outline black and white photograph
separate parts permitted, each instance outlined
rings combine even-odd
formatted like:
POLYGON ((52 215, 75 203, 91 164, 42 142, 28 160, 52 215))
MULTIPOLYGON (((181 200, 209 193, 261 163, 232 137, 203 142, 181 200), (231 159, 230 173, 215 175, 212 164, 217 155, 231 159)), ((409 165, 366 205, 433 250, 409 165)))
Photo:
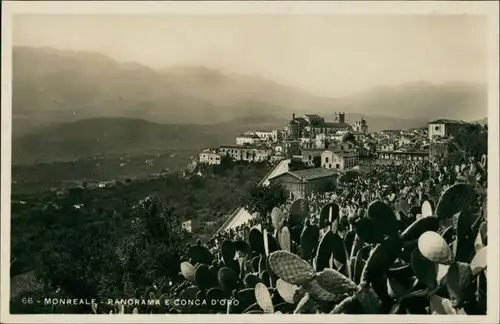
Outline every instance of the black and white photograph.
POLYGON ((498 323, 498 315, 498 155, 498 2, 441 2, 451 12, 431 9, 434 2, 412 4, 418 8, 413 14, 409 2, 334 3, 246 3, 247 12, 234 3, 183 2, 165 9, 169 3, 107 2, 105 11, 98 2, 33 2, 33 12, 28 3, 3 2, 9 30, 2 37, 2 322, 32 320, 21 315, 51 315, 48 321, 87 315, 83 321, 180 321, 195 315, 200 322, 263 321, 302 322, 307 314, 322 322, 343 321, 366 322, 384 314, 405 322, 426 314, 422 322, 444 319, 455 322, 498 323), (215 10, 227 6, 235 11, 215 10))

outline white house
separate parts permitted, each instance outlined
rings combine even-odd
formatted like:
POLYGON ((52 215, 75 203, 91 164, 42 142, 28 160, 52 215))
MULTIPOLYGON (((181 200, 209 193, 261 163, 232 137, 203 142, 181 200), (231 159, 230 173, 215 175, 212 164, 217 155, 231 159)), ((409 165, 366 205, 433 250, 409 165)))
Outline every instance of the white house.
POLYGON ((202 163, 213 165, 217 165, 221 164, 221 161, 222 155, 218 153, 213 150, 209 149, 205 150, 199 154, 199 162, 202 163))
POLYGON ((321 165, 323 168, 340 170, 341 171, 353 168, 359 165, 359 155, 352 153, 338 152, 331 150, 327 150, 322 153, 321 158, 321 165))
POLYGON ((323 149, 319 148, 320 149, 302 149, 302 162, 307 165, 310 166, 314 166, 314 162, 316 157, 319 157, 317 158, 321 159, 322 152, 324 151, 324 147, 323 149))
POLYGON ((237 161, 258 162, 268 161, 273 154, 273 149, 269 147, 264 146, 250 145, 225 145, 219 147, 219 155, 227 156, 237 161))
POLYGON ((274 138, 276 134, 272 131, 257 131, 256 130, 255 135, 258 136, 261 141, 275 141, 274 138))
POLYGON ((251 133, 245 133, 247 134, 242 134, 236 137, 236 145, 252 145, 257 143, 261 141, 261 139, 258 135, 251 133))

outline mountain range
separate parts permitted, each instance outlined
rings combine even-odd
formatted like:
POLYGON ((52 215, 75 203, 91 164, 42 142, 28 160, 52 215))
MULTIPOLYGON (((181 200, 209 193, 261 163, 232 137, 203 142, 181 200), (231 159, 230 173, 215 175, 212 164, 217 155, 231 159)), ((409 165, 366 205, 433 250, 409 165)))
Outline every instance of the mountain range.
POLYGON ((200 66, 172 67, 159 70, 134 62, 119 62, 101 53, 68 51, 49 48, 13 47, 13 90, 12 107, 14 144, 13 159, 21 152, 30 151, 30 156, 51 146, 72 143, 84 153, 96 150, 87 148, 96 144, 89 137, 111 133, 109 146, 114 141, 119 152, 119 138, 128 138, 127 145, 136 147, 153 146, 143 141, 164 137, 164 146, 196 146, 231 140, 237 133, 247 129, 258 129, 282 128, 292 114, 317 113, 332 121, 335 111, 345 111, 349 123, 363 117, 367 120, 370 132, 385 129, 420 127, 430 120, 441 118, 477 120, 487 116, 487 85, 459 82, 436 85, 424 82, 409 83, 394 87, 378 87, 348 96, 333 98, 315 95, 304 90, 280 84, 258 76, 228 73, 200 66), (148 130, 147 135, 138 133, 139 129, 148 130), (178 136, 177 144, 169 140, 178 136))

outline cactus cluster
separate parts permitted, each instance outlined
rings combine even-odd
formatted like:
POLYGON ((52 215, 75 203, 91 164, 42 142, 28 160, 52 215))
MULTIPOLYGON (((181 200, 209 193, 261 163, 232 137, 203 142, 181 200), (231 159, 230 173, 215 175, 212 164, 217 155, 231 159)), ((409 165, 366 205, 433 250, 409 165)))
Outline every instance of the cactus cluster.
MULTIPOLYGON (((315 210, 318 222, 310 222, 311 211, 308 201, 299 198, 288 206, 274 208, 271 214, 273 232, 255 227, 250 230, 245 240, 226 240, 219 244, 219 250, 211 251, 203 245, 192 246, 184 260, 178 264, 181 279, 174 287, 146 292, 166 298, 207 301, 200 305, 175 305, 161 310, 168 313, 282 314, 486 314, 487 258, 487 200, 483 200, 479 212, 472 212, 470 206, 484 193, 471 176, 446 188, 436 202, 428 196, 421 204, 411 206, 405 201, 395 202, 396 197, 374 200, 364 208, 343 209, 333 199, 315 210)), ((148 313, 151 309, 134 308, 130 310, 118 309, 119 312, 148 313)))

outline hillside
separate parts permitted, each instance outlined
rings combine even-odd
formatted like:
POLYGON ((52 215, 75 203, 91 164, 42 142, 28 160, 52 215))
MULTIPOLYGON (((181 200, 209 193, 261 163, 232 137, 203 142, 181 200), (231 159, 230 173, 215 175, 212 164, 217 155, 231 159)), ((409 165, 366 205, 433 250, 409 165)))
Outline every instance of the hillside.
MULTIPOLYGON (((42 251, 56 251, 72 244, 61 244, 66 238, 74 233, 78 233, 77 237, 84 239, 90 226, 106 235, 100 237, 105 238, 101 247, 109 243, 112 238, 128 239, 137 232, 137 228, 133 227, 133 207, 141 200, 149 196, 157 196, 165 204, 175 209, 175 217, 173 221, 197 220, 202 224, 196 235, 210 235, 224 222, 227 216, 249 196, 249 190, 270 170, 267 164, 240 164, 236 163, 226 166, 205 167, 204 177, 184 178, 172 173, 153 179, 135 179, 128 183, 107 188, 84 189, 82 190, 72 189, 62 196, 57 196, 45 190, 41 191, 36 194, 12 194, 12 257, 17 260, 10 276, 37 268, 43 260, 42 251), (81 208, 75 209, 74 204, 82 204, 81 208), (21 200, 25 203, 16 203, 21 200)), ((57 267, 59 269, 66 264, 71 269, 71 264, 60 262, 57 267)), ((181 243, 186 246, 186 240, 181 243)), ((158 251, 158 246, 153 247, 158 251)))
POLYGON ((157 70, 135 63, 120 63, 100 53, 75 52, 44 48, 14 47, 13 55, 13 135, 17 137, 32 133, 40 127, 54 123, 75 121, 89 118, 106 117, 138 118, 161 123, 176 124, 208 124, 227 123, 236 120, 243 124, 258 120, 276 120, 271 125, 281 125, 294 112, 300 114, 305 112, 321 114, 332 120, 334 111, 346 111, 350 122, 364 115, 373 131, 389 128, 416 127, 427 121, 443 117, 474 120, 483 118, 487 115, 486 102, 486 87, 482 85, 459 83, 436 85, 425 83, 412 83, 394 87, 381 87, 342 98, 327 98, 314 95, 300 89, 288 87, 260 77, 248 75, 228 74, 203 67, 180 67, 157 70))

